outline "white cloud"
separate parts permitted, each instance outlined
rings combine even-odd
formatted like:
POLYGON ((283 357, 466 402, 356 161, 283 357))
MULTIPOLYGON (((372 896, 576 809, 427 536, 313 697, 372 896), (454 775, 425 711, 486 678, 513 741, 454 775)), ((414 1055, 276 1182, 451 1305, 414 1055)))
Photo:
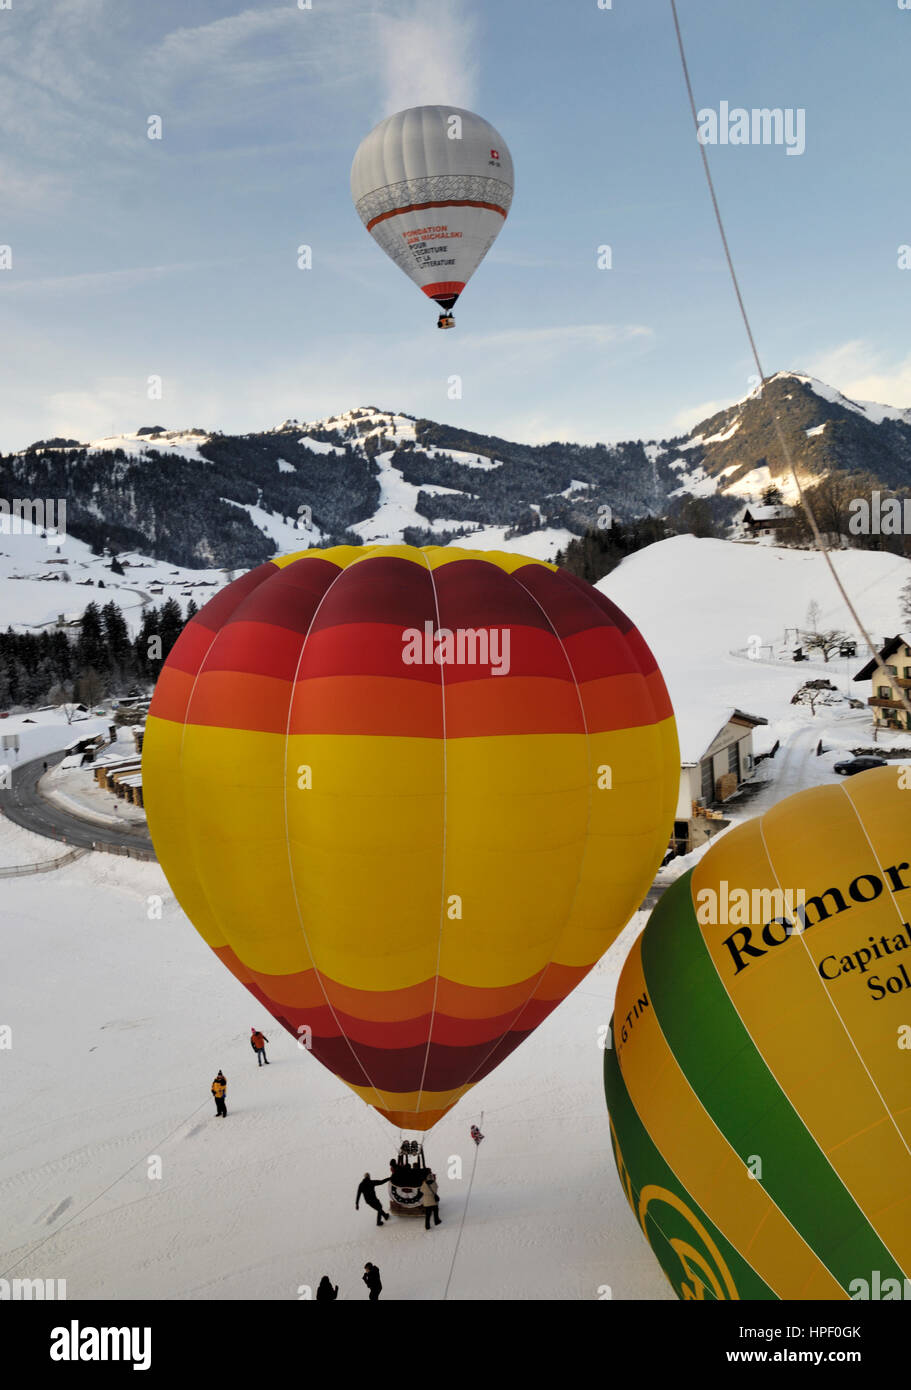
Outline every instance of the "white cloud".
POLYGON ((379 119, 410 106, 442 103, 472 109, 477 101, 478 67, 475 57, 477 25, 460 0, 407 0, 395 7, 397 13, 377 15, 379 46, 379 73, 382 85, 379 119))
POLYGON ((232 261, 215 262, 203 261, 118 269, 111 271, 95 271, 55 276, 48 276, 17 280, 8 276, 0 277, 0 293, 11 294, 28 294, 34 292, 50 291, 55 294, 65 291, 89 291, 93 294, 107 290, 129 289, 153 279, 158 279, 173 273, 196 270, 220 263, 232 265, 232 261))
POLYGON ((810 361, 805 370, 850 398, 903 408, 911 407, 911 354, 899 362, 887 363, 882 353, 865 340, 857 339, 848 341, 810 361))
POLYGON ((150 402, 135 378, 101 378, 88 390, 65 390, 50 394, 43 402, 42 419, 48 421, 44 431, 45 437, 62 436, 86 440, 103 437, 150 422, 145 418, 161 411, 161 402, 150 402), (136 425, 121 422, 136 420, 136 425))
POLYGON ((534 329, 505 330, 488 334, 468 334, 462 340, 462 345, 471 348, 500 350, 514 348, 533 351, 537 358, 541 353, 566 351, 581 348, 600 348, 638 340, 647 341, 652 339, 654 330, 642 325, 589 324, 585 325, 559 325, 534 329))

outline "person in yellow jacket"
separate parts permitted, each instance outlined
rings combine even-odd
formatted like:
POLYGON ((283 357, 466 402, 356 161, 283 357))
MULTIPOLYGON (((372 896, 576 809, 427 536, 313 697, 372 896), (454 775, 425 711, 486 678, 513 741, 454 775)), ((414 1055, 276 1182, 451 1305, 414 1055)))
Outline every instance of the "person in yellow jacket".
POLYGON ((216 1116, 227 1117, 227 1112, 225 1098, 227 1086, 226 1078, 220 1069, 212 1083, 211 1091, 215 1099, 216 1109, 216 1116))

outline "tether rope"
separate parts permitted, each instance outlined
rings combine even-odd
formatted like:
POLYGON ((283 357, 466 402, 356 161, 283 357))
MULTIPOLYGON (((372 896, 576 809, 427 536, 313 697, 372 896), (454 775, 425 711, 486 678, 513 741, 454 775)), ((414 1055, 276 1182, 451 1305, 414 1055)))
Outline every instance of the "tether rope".
MULTIPOLYGON (((759 355, 750 319, 743 299, 714 185, 705 145, 698 137, 699 121, 679 18, 676 0, 670 0, 671 9, 689 102, 711 200, 736 298, 760 381, 759 394, 765 381, 765 375, 759 355)), ((819 528, 812 508, 799 477, 777 413, 773 408, 772 412, 775 431, 782 454, 794 480, 801 505, 808 520, 817 549, 822 554, 842 598, 873 658, 877 671, 890 685, 895 678, 887 670, 835 567, 829 548, 819 528)), ((896 686, 899 702, 911 718, 911 702, 901 687, 896 686)))
MULTIPOLYGON (((456 1261, 458 1255, 471 1194, 477 1164, 480 1142, 475 1141, 475 1150, 471 1175, 465 1201, 463 1208, 456 1242, 444 1291, 442 1302, 447 1300, 456 1261)), ((484 1119, 484 1113, 482 1110, 478 1124, 479 1131, 484 1119)))

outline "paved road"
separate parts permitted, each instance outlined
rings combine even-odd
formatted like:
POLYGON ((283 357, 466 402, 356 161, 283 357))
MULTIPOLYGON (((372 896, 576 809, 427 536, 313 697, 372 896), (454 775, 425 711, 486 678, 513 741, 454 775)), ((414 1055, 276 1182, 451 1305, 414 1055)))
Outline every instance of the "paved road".
POLYGON ((151 859, 155 858, 148 832, 144 828, 114 827, 82 819, 41 796, 37 785, 43 771, 43 764, 54 765, 65 757, 65 750, 28 761, 13 769, 10 790, 0 790, 0 811, 15 823, 28 830, 73 846, 117 852, 131 850, 151 859))

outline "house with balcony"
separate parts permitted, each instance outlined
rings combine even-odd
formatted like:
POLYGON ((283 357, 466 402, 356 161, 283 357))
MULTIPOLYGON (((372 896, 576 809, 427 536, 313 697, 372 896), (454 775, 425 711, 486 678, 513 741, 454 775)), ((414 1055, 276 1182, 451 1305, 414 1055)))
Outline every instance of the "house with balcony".
POLYGON ((866 703, 872 708, 874 727, 893 730, 911 729, 911 715, 904 706, 903 699, 911 700, 911 646, 905 636, 897 635, 886 642, 879 653, 879 665, 872 658, 854 677, 855 682, 871 681, 871 693, 866 703))
POLYGON ((681 771, 672 845, 678 854, 685 854, 696 848, 726 824, 722 805, 755 776, 756 761, 753 744, 754 728, 768 724, 768 719, 733 708, 709 705, 678 713, 677 722, 681 756, 681 771))

